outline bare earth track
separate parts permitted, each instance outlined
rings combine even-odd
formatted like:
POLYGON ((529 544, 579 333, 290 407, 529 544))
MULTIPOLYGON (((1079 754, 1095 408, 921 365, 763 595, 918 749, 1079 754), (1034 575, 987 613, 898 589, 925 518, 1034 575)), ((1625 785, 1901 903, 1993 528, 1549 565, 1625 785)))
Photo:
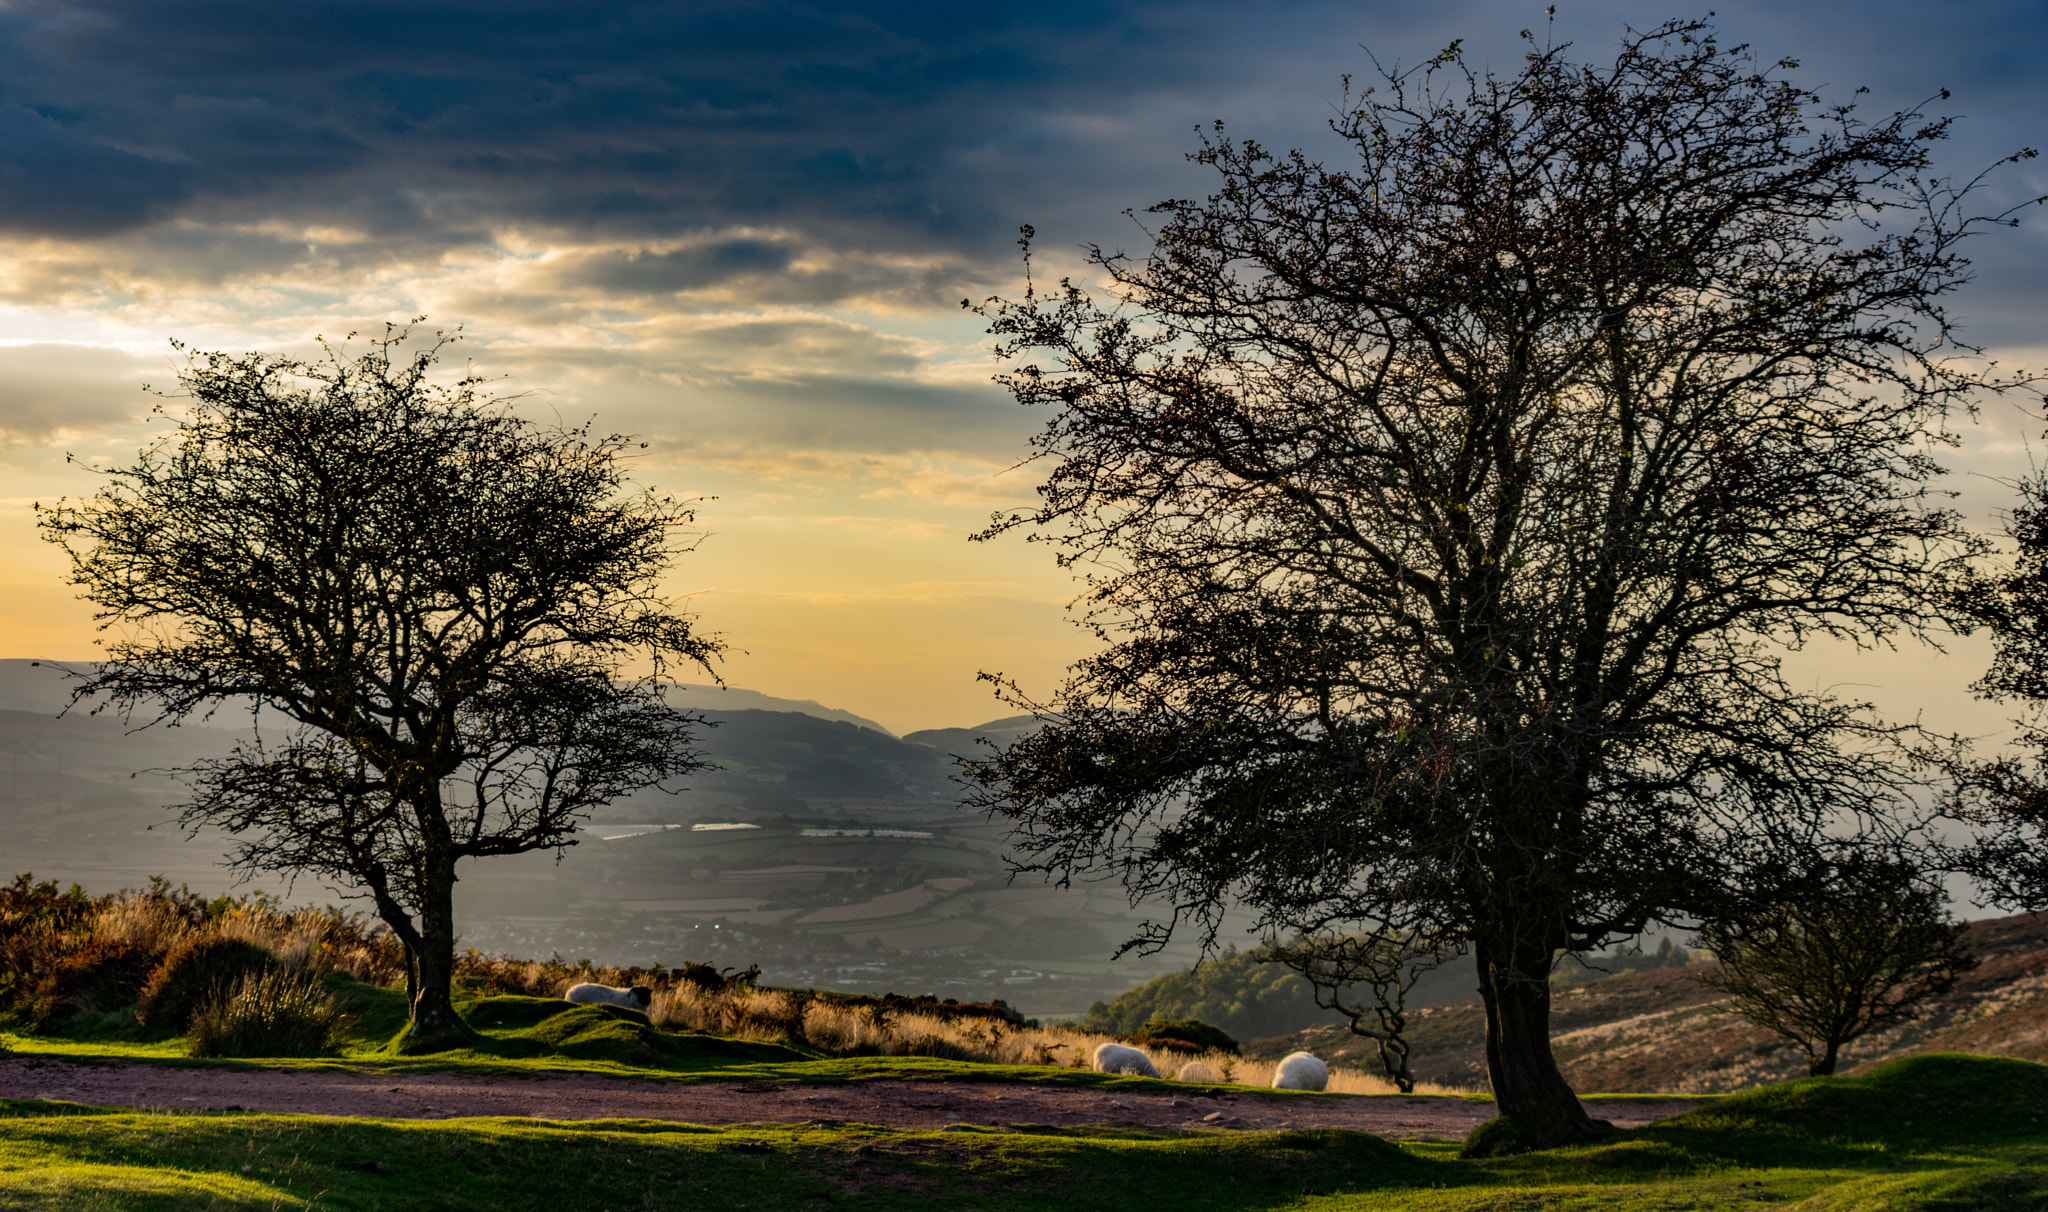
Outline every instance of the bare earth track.
MULTIPOLYGON (((1110 1124, 1199 1129, 1343 1128, 1394 1138, 1459 1138, 1494 1113, 1491 1102, 1451 1097, 1265 1095, 1231 1087, 1214 1096, 1139 1094, 1006 1083, 877 1081, 850 1085, 806 1086, 712 1082, 689 1084, 571 1074, 521 1076, 295 1070, 222 1070, 13 1057, 0 1059, 0 1098, 60 1100, 91 1105, 198 1111, 254 1111, 408 1119, 511 1116, 560 1121, 624 1118, 669 1120, 709 1126, 749 1123, 846 1122, 893 1128, 931 1129, 957 1123, 981 1126, 1110 1124)), ((1695 1100, 1594 1102, 1588 1109, 1620 1127, 1636 1127, 1698 1106, 1695 1100)))

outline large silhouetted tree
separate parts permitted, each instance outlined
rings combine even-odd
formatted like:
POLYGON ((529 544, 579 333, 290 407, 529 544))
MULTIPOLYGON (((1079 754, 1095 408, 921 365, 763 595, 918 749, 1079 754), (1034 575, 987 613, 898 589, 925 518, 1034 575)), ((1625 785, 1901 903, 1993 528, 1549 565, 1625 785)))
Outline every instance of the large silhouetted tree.
POLYGON ((1088 250, 1104 299, 1076 282, 982 305, 1017 400, 1051 410, 1034 449, 1046 471, 1038 509, 997 516, 987 535, 1026 527, 1089 578, 1084 604, 1104 644, 1047 704, 1005 691, 1050 722, 974 768, 984 804, 1014 820, 1026 867, 1058 878, 1110 878, 1170 909, 1135 946, 1189 923, 1212 936, 1226 904, 1247 903, 1279 937, 1380 931, 1470 944, 1488 1017, 1487 1063, 1503 1121, 1474 1148, 1558 1143, 1598 1132, 1553 1063, 1547 979, 1558 954, 1728 907, 1750 865, 1892 811, 1904 774, 1863 706, 1790 685, 1779 656, 1815 636, 1879 645, 1944 627, 1942 584, 1977 545, 1927 491, 1950 408, 1992 383, 1956 342, 1944 301, 1968 276, 1958 245, 1985 221, 1927 162, 1947 123, 1908 111, 1873 120, 1822 100, 1693 21, 1627 35, 1612 63, 1586 66, 1534 41, 1516 74, 1473 74, 1452 51, 1346 98, 1333 127, 1352 160, 1339 168, 1211 133, 1193 158, 1218 174, 1214 195, 1159 203, 1149 254, 1088 250))
POLYGON ((190 409, 130 465, 109 470, 97 496, 37 510, 47 537, 71 554, 72 577, 112 632, 107 659, 79 684, 74 702, 105 695, 115 709, 170 722, 231 703, 277 713, 229 758, 200 764, 182 821, 243 835, 232 861, 242 867, 314 874, 361 888, 413 959, 411 1044, 431 1048, 463 1034, 451 1002, 455 933, 452 894, 462 860, 572 845, 575 824, 596 805, 700 766, 689 744, 693 717, 667 707, 658 681, 677 661, 705 667, 718 649, 660 596, 658 584, 692 515, 688 505, 627 484, 624 437, 535 425, 482 392, 474 375, 437 383, 441 338, 407 352, 405 329, 393 329, 352 360, 333 348, 315 364, 266 355, 194 354, 178 377, 190 409))
POLYGON ((1935 752, 1953 782, 1943 804, 1948 814, 1974 827, 1968 840, 1945 847, 1950 865, 1972 876, 1988 900, 2030 912, 2048 908, 2048 721, 2042 713, 2048 702, 2048 475, 2037 472, 2014 484, 2021 498, 2008 517, 2006 531, 2013 544, 2009 564, 1966 583, 1960 596, 1974 618, 1986 623, 1994 648, 1994 663, 1974 685, 1979 697, 2021 707, 2013 751, 1985 760, 1971 760, 1966 745, 1935 752))

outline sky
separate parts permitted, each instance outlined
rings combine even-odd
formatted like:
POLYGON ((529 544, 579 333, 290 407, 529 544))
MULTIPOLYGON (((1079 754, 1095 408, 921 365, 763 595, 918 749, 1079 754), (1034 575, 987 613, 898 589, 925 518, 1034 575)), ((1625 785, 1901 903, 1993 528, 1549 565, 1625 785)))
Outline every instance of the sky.
MULTIPOLYGON (((720 673, 732 685, 851 710, 901 732, 1008 716, 975 674, 1001 671, 1042 696, 1092 643, 1066 612, 1077 587, 1039 545, 968 542, 993 510, 1031 501, 1035 479, 1018 461, 1040 422, 993 385, 989 339, 959 300, 1021 291, 1017 228, 1032 224, 1041 273, 1083 272, 1082 245, 1147 248, 1133 209, 1212 188, 1188 158, 1198 124, 1334 157, 1326 125, 1346 74, 1425 59, 1458 38, 1473 66, 1519 67, 1518 30, 1545 23, 1542 3, 1484 2, 955 4, 364 3, 0 1, 0 631, 0 657, 92 658, 92 614, 64 583, 63 555, 37 538, 30 503, 92 492, 91 463, 129 458, 157 426, 143 385, 172 386, 180 362, 170 346, 291 353, 422 314, 532 416, 640 435, 639 481, 702 499, 697 547, 678 560, 667 587, 731 647, 720 673)), ((2048 145, 2048 11, 2036 3, 1810 0, 1719 5, 1720 39, 1802 62, 1791 78, 1883 114, 1929 100, 1961 119, 1936 168, 1965 176, 2026 145, 2048 145)), ((1821 650, 1796 657, 1797 674, 1952 728, 1989 733, 2004 713, 1968 694, 1989 653, 1980 637, 1894 655, 1821 650)), ((1980 243, 1977 280, 1955 301, 1971 336, 2007 365, 2048 365, 2048 209, 1980 243)), ((1990 401, 1948 464, 1965 513, 1990 531, 2047 425, 2011 401, 1990 401)), ((1621 3, 1560 4, 1549 35, 1597 61, 1626 28, 1702 12, 1621 3)), ((1986 188, 1991 206, 2048 192, 2048 159, 2005 167, 1986 188)))

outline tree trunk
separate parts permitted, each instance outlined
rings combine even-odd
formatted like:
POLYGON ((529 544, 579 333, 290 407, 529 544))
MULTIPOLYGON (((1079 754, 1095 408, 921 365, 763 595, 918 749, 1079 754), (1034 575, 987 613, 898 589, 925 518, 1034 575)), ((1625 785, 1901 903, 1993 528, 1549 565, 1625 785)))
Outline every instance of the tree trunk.
POLYGON ((1826 1041, 1824 1052, 1820 1056, 1809 1055, 1808 1076, 1832 1076, 1836 1070, 1840 1044, 1838 1040, 1830 1039, 1826 1041))
POLYGON ((403 1047, 406 1052, 438 1051, 467 1046, 475 1041, 475 1035, 455 1012, 452 1002, 455 932, 452 900, 454 879, 453 862, 428 869, 421 890, 419 943, 415 956, 418 972, 417 988, 403 1047))
POLYGON ((1595 1139, 1605 1134, 1607 1128, 1589 1117, 1556 1066, 1549 1039, 1551 954, 1546 946, 1478 937, 1474 942, 1487 1021, 1486 1059, 1499 1118, 1477 1131, 1467 1145, 1468 1153, 1487 1155, 1554 1147, 1595 1139))
POLYGON ((1412 1094, 1415 1084, 1409 1062, 1409 1050, 1405 1041, 1381 1040, 1378 1045, 1379 1056, 1384 1070, 1402 1094, 1412 1094))

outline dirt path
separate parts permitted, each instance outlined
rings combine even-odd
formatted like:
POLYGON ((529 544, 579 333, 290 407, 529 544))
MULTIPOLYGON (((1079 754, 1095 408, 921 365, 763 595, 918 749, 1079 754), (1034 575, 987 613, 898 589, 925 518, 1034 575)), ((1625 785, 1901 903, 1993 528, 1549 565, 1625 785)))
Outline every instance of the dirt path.
MULTIPOLYGON (((1217 1097, 1138 1094, 1010 1083, 880 1081, 830 1086, 712 1083, 684 1084, 564 1073, 510 1076, 445 1073, 382 1074, 333 1071, 241 1071, 163 1067, 138 1063, 84 1064, 46 1058, 0 1057, 0 1097, 50 1099, 95 1105, 188 1110, 236 1110, 423 1119, 510 1115, 555 1120, 630 1118, 672 1120, 710 1126, 740 1123, 834 1121, 902 1128, 936 1128, 951 1124, 1129 1124, 1164 1127, 1236 1129, 1347 1128, 1397 1138, 1459 1138, 1493 1113, 1492 1103, 1445 1097, 1360 1096, 1310 1099, 1232 1090, 1217 1097)), ((1633 1101, 1593 1104, 1592 1113, 1632 1128, 1689 1109, 1698 1103, 1633 1101)))

